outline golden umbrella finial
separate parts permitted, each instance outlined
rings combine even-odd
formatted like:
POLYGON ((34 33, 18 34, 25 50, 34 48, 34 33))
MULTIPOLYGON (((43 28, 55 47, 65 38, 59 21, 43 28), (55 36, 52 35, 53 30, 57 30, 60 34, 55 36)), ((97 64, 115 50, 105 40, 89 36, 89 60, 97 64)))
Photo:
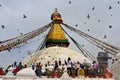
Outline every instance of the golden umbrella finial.
POLYGON ((59 9, 55 8, 54 12, 58 12, 58 10, 59 9))
POLYGON ((51 16, 51 20, 54 20, 52 19, 56 16, 60 18, 61 18, 61 14, 59 13, 57 8, 55 8, 54 12, 51 16))

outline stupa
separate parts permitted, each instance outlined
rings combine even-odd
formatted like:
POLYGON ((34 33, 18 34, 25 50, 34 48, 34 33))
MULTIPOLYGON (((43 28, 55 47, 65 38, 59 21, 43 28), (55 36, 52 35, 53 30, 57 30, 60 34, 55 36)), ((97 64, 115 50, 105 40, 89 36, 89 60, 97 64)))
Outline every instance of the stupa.
POLYGON ((68 57, 70 57, 73 63, 74 62, 78 62, 76 61, 82 62, 80 63, 86 62, 90 63, 91 61, 82 54, 83 53, 78 52, 75 50, 68 48, 69 44, 70 44, 63 30, 62 29, 61 23, 63 22, 61 15, 58 11, 56 7, 55 10, 53 14, 51 15, 51 19, 53 23, 53 24, 50 30, 47 35, 46 39, 45 40, 45 44, 46 48, 44 48, 36 52, 24 59, 22 63, 23 65, 28 64, 26 65, 31 66, 33 64, 40 62, 43 64, 45 64, 49 61, 52 64, 54 64, 54 61, 56 60, 58 60, 56 61, 61 60, 62 64, 64 64, 64 60, 67 60, 68 57))

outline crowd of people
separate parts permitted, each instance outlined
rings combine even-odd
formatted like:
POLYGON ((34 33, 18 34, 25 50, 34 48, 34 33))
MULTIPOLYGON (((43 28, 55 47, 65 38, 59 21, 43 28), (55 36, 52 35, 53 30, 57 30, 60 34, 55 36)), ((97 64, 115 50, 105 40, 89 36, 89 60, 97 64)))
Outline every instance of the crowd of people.
MULTIPOLYGON (((74 76, 72 75, 77 76, 81 76, 79 75, 83 76, 87 75, 88 76, 90 74, 94 74, 98 75, 99 68, 96 62, 94 60, 92 64, 89 63, 89 65, 87 62, 81 63, 78 61, 73 63, 70 57, 68 57, 68 59, 63 62, 65 64, 62 64, 61 60, 57 61, 56 59, 54 62, 54 64, 50 64, 49 60, 48 63, 44 64, 41 64, 41 62, 34 64, 31 66, 32 70, 34 70, 34 71, 36 75, 36 76, 41 77, 41 76, 54 77, 57 73, 58 78, 59 77, 63 74, 65 68, 67 68, 67 71, 69 76, 74 76), (51 66, 53 67, 50 67, 51 66)), ((21 69, 27 68, 27 65, 25 65, 23 66, 21 62, 17 65, 17 62, 14 62, 12 65, 8 66, 8 68, 4 71, 4 75, 6 75, 8 73, 8 69, 11 67, 12 67, 12 71, 13 75, 16 75, 18 71, 23 70, 21 69)))
POLYGON ((3 71, 3 67, 0 68, 0 75, 6 75, 11 67, 13 75, 16 75, 18 71, 23 70, 21 69, 27 68, 27 65, 24 65, 24 67, 20 61, 18 65, 17 66, 17 62, 14 62, 14 63, 10 65, 4 70, 3 71))

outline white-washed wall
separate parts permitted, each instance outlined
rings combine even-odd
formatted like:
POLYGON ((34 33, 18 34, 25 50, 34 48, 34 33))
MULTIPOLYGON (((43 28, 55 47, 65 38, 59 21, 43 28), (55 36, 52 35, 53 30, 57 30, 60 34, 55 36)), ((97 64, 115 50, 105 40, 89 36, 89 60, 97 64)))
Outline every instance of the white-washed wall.
POLYGON ((109 71, 112 72, 114 79, 115 80, 120 80, 120 60, 117 61, 108 68, 109 71))

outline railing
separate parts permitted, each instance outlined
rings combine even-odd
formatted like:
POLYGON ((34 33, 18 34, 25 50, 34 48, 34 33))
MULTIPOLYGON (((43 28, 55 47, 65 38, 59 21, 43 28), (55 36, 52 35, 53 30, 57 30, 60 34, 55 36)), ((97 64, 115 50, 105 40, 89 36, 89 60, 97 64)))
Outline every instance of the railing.
MULTIPOLYGON (((12 77, 8 76, 10 77, 4 77, 6 76, 2 77, 4 76, 0 76, 0 80, 70 80, 70 79, 66 79, 56 78, 49 78, 45 77, 39 78, 35 77, 37 78, 25 77, 12 77)), ((71 78, 71 79, 72 80, 113 80, 115 79, 111 79, 99 78, 90 78, 80 77, 82 78, 78 77, 76 78, 71 78)), ((118 78, 118 80, 119 80, 119 79, 118 78)))

